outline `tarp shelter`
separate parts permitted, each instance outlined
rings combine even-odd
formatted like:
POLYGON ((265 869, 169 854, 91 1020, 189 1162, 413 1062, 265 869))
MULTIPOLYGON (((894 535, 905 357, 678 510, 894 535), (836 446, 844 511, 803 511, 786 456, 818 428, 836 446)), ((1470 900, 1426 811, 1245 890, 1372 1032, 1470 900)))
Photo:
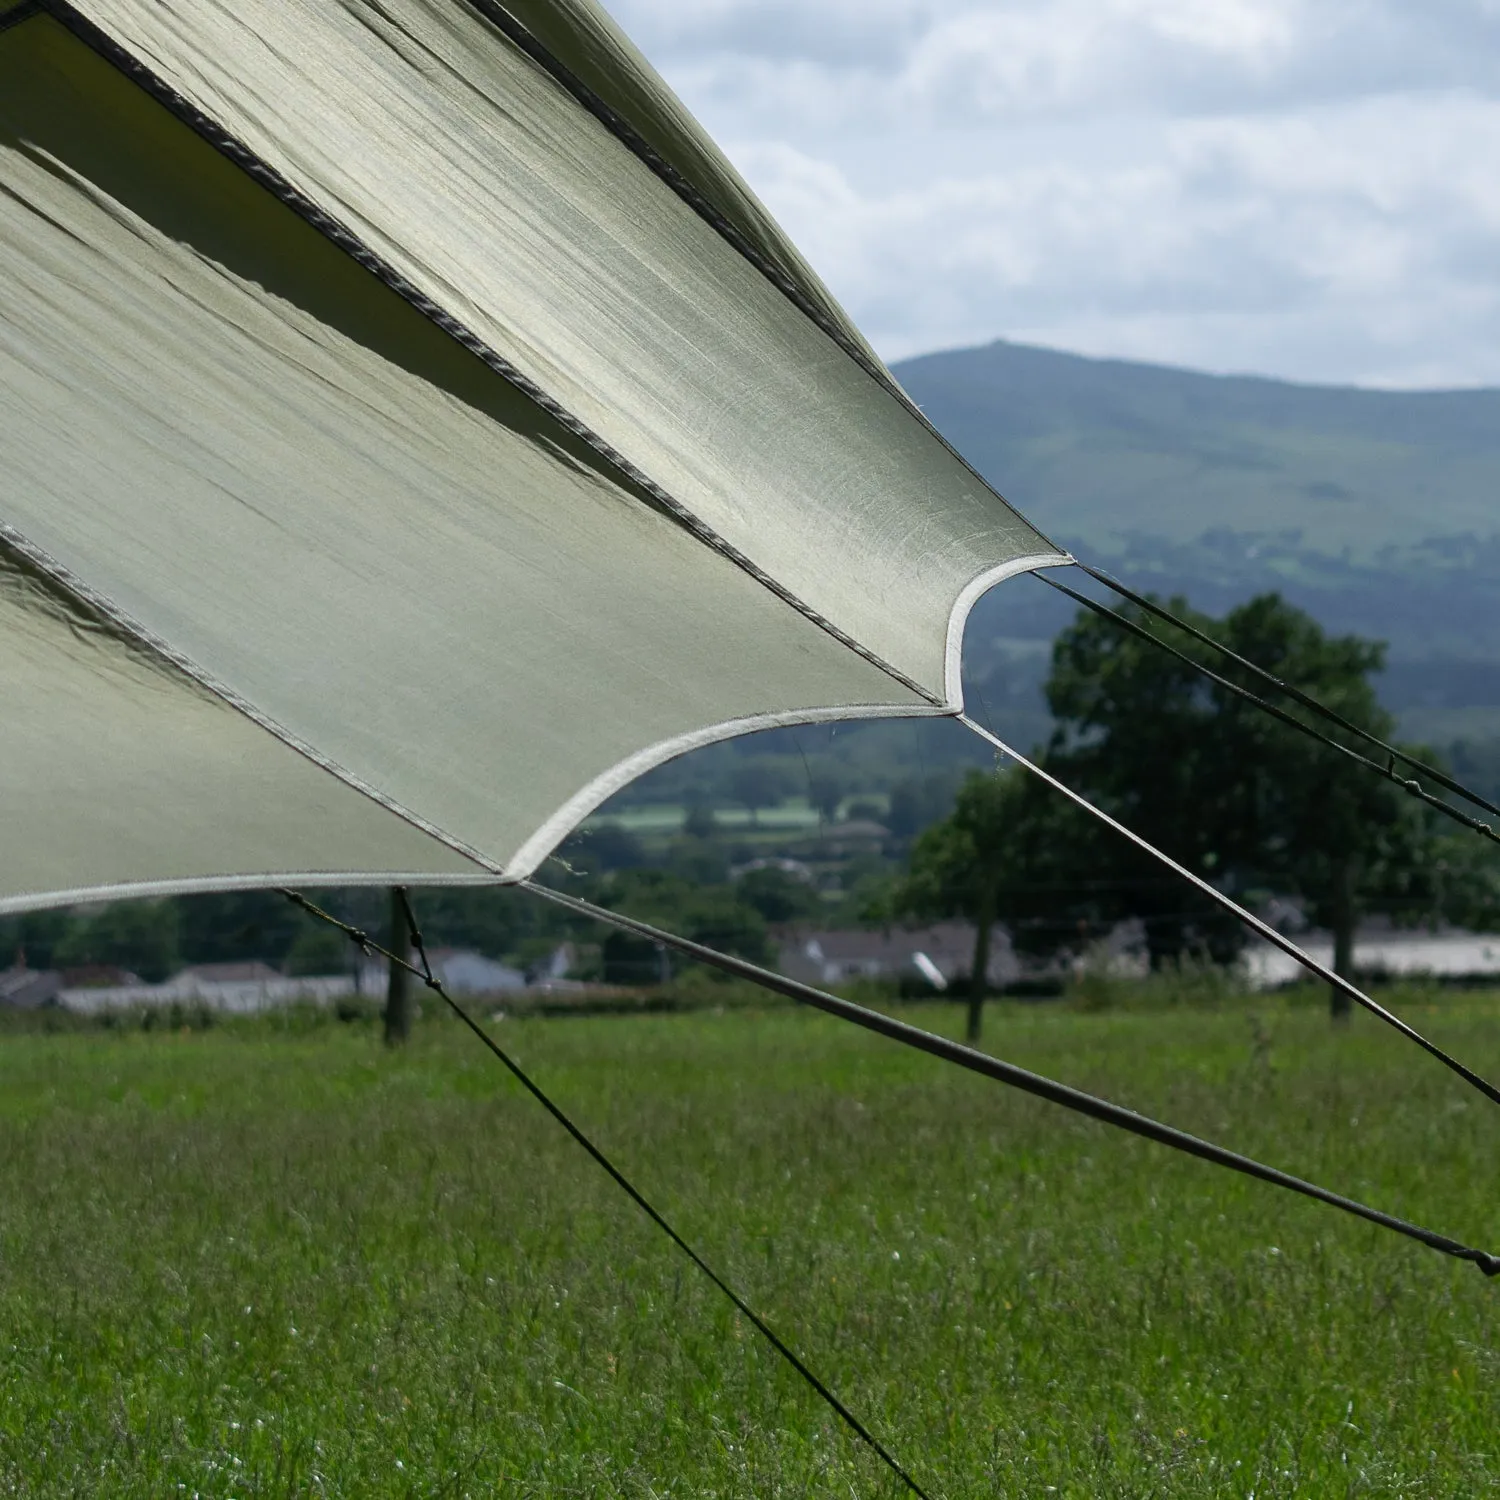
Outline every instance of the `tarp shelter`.
MULTIPOLYGON (((519 880, 590 810, 633 775, 687 748, 754 727, 831 718, 959 713, 961 627, 977 594, 1006 575, 1067 560, 980 481, 935 434, 709 141, 590 0, 0 0, 0 912, 75 897, 259 884, 519 880)), ((1496 1275, 1500 1259, 939 1037, 554 891, 545 894, 999 1081, 1394 1229, 1496 1275)), ((917 1495, 916 1481, 461 1008, 475 1032, 917 1495)), ((1335 981, 1496 1101, 1500 1092, 1340 979, 1335 981)), ((1255 924, 1196 874, 1172 867, 1255 924)))
POLYGON ((527 875, 570 829, 629 778, 690 747, 768 724, 956 711, 962 626, 969 606, 996 579, 1064 558, 971 472, 932 430, 747 188, 658 77, 591 0, 40 0, 0 6, 0 911, 71 898, 288 882, 455 882, 527 875))

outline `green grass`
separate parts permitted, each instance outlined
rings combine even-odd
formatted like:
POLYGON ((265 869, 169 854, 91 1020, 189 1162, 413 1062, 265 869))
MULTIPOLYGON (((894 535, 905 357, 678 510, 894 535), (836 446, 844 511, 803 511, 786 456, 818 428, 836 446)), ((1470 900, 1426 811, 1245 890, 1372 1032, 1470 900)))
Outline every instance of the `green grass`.
MULTIPOLYGON (((754 1334, 458 1026, 429 1021, 405 1056, 387 1056, 365 1025, 280 1029, 266 1022, 194 1033, 0 1034, 0 1493, 30 1496, 881 1496, 900 1492, 754 1334)), ((501 1037, 939 1496, 1479 1496, 1500 1479, 1496 1282, 1372 1227, 1127 1138, 831 1022, 790 1011, 499 1023, 501 1037)), ((987 1040, 998 1052, 1492 1248, 1500 1238, 1500 1118, 1428 1059, 1363 1018, 1337 1037, 1316 1009, 1265 1000, 1151 1011, 994 1007, 987 1040)), ((1489 998, 1407 994, 1395 1002, 1466 1060, 1500 1075, 1500 1008, 1489 998)), ((954 1011, 929 1006, 908 1014, 949 1030, 954 1011)))

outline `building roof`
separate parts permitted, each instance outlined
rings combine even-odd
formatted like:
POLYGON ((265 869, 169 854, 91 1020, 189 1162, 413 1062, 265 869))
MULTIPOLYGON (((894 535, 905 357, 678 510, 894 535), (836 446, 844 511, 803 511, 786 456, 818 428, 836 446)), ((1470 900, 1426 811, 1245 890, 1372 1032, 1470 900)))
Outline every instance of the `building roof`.
POLYGON ((36 1009, 54 1002, 61 985, 61 976, 56 970, 40 971, 23 966, 18 966, 0 972, 0 1006, 16 1009, 36 1009))
MULTIPOLYGON (((976 932, 972 923, 944 922, 913 928, 798 930, 783 934, 779 958, 779 969, 795 979, 825 984, 856 977, 894 977, 911 973, 926 975, 916 956, 921 953, 945 981, 966 975, 972 963, 976 932)), ((1007 934, 998 925, 993 931, 988 977, 991 983, 1006 983, 1017 977, 1020 971, 1007 934)))
POLYGON ((173 976, 172 983, 194 982, 212 984, 262 983, 280 979, 284 977, 278 970, 258 960, 198 964, 186 967, 173 976))

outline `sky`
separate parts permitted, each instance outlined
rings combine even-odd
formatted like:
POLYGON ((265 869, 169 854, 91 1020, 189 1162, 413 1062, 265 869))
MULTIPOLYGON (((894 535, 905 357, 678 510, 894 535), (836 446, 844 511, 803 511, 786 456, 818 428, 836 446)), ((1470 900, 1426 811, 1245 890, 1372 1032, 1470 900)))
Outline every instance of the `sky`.
POLYGON ((1500 0, 605 0, 612 13, 717 139, 886 359, 1005 338, 1086 353, 1309 381, 1406 388, 1500 385, 1500 0))

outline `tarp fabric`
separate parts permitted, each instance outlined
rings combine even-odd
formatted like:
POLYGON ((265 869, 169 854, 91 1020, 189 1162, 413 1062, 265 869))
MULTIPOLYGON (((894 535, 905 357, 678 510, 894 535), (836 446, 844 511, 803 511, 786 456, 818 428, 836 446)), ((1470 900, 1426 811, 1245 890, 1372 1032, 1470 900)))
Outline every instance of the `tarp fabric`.
POLYGON ((479 879, 524 875, 612 789, 681 749, 763 723, 955 711, 961 618, 984 582, 1061 556, 937 441, 728 165, 599 10, 577 1, 474 7, 456 1, 91 0, 78 8, 44 3, 0 40, 0 692, 0 910, 72 895, 296 880, 479 879))

